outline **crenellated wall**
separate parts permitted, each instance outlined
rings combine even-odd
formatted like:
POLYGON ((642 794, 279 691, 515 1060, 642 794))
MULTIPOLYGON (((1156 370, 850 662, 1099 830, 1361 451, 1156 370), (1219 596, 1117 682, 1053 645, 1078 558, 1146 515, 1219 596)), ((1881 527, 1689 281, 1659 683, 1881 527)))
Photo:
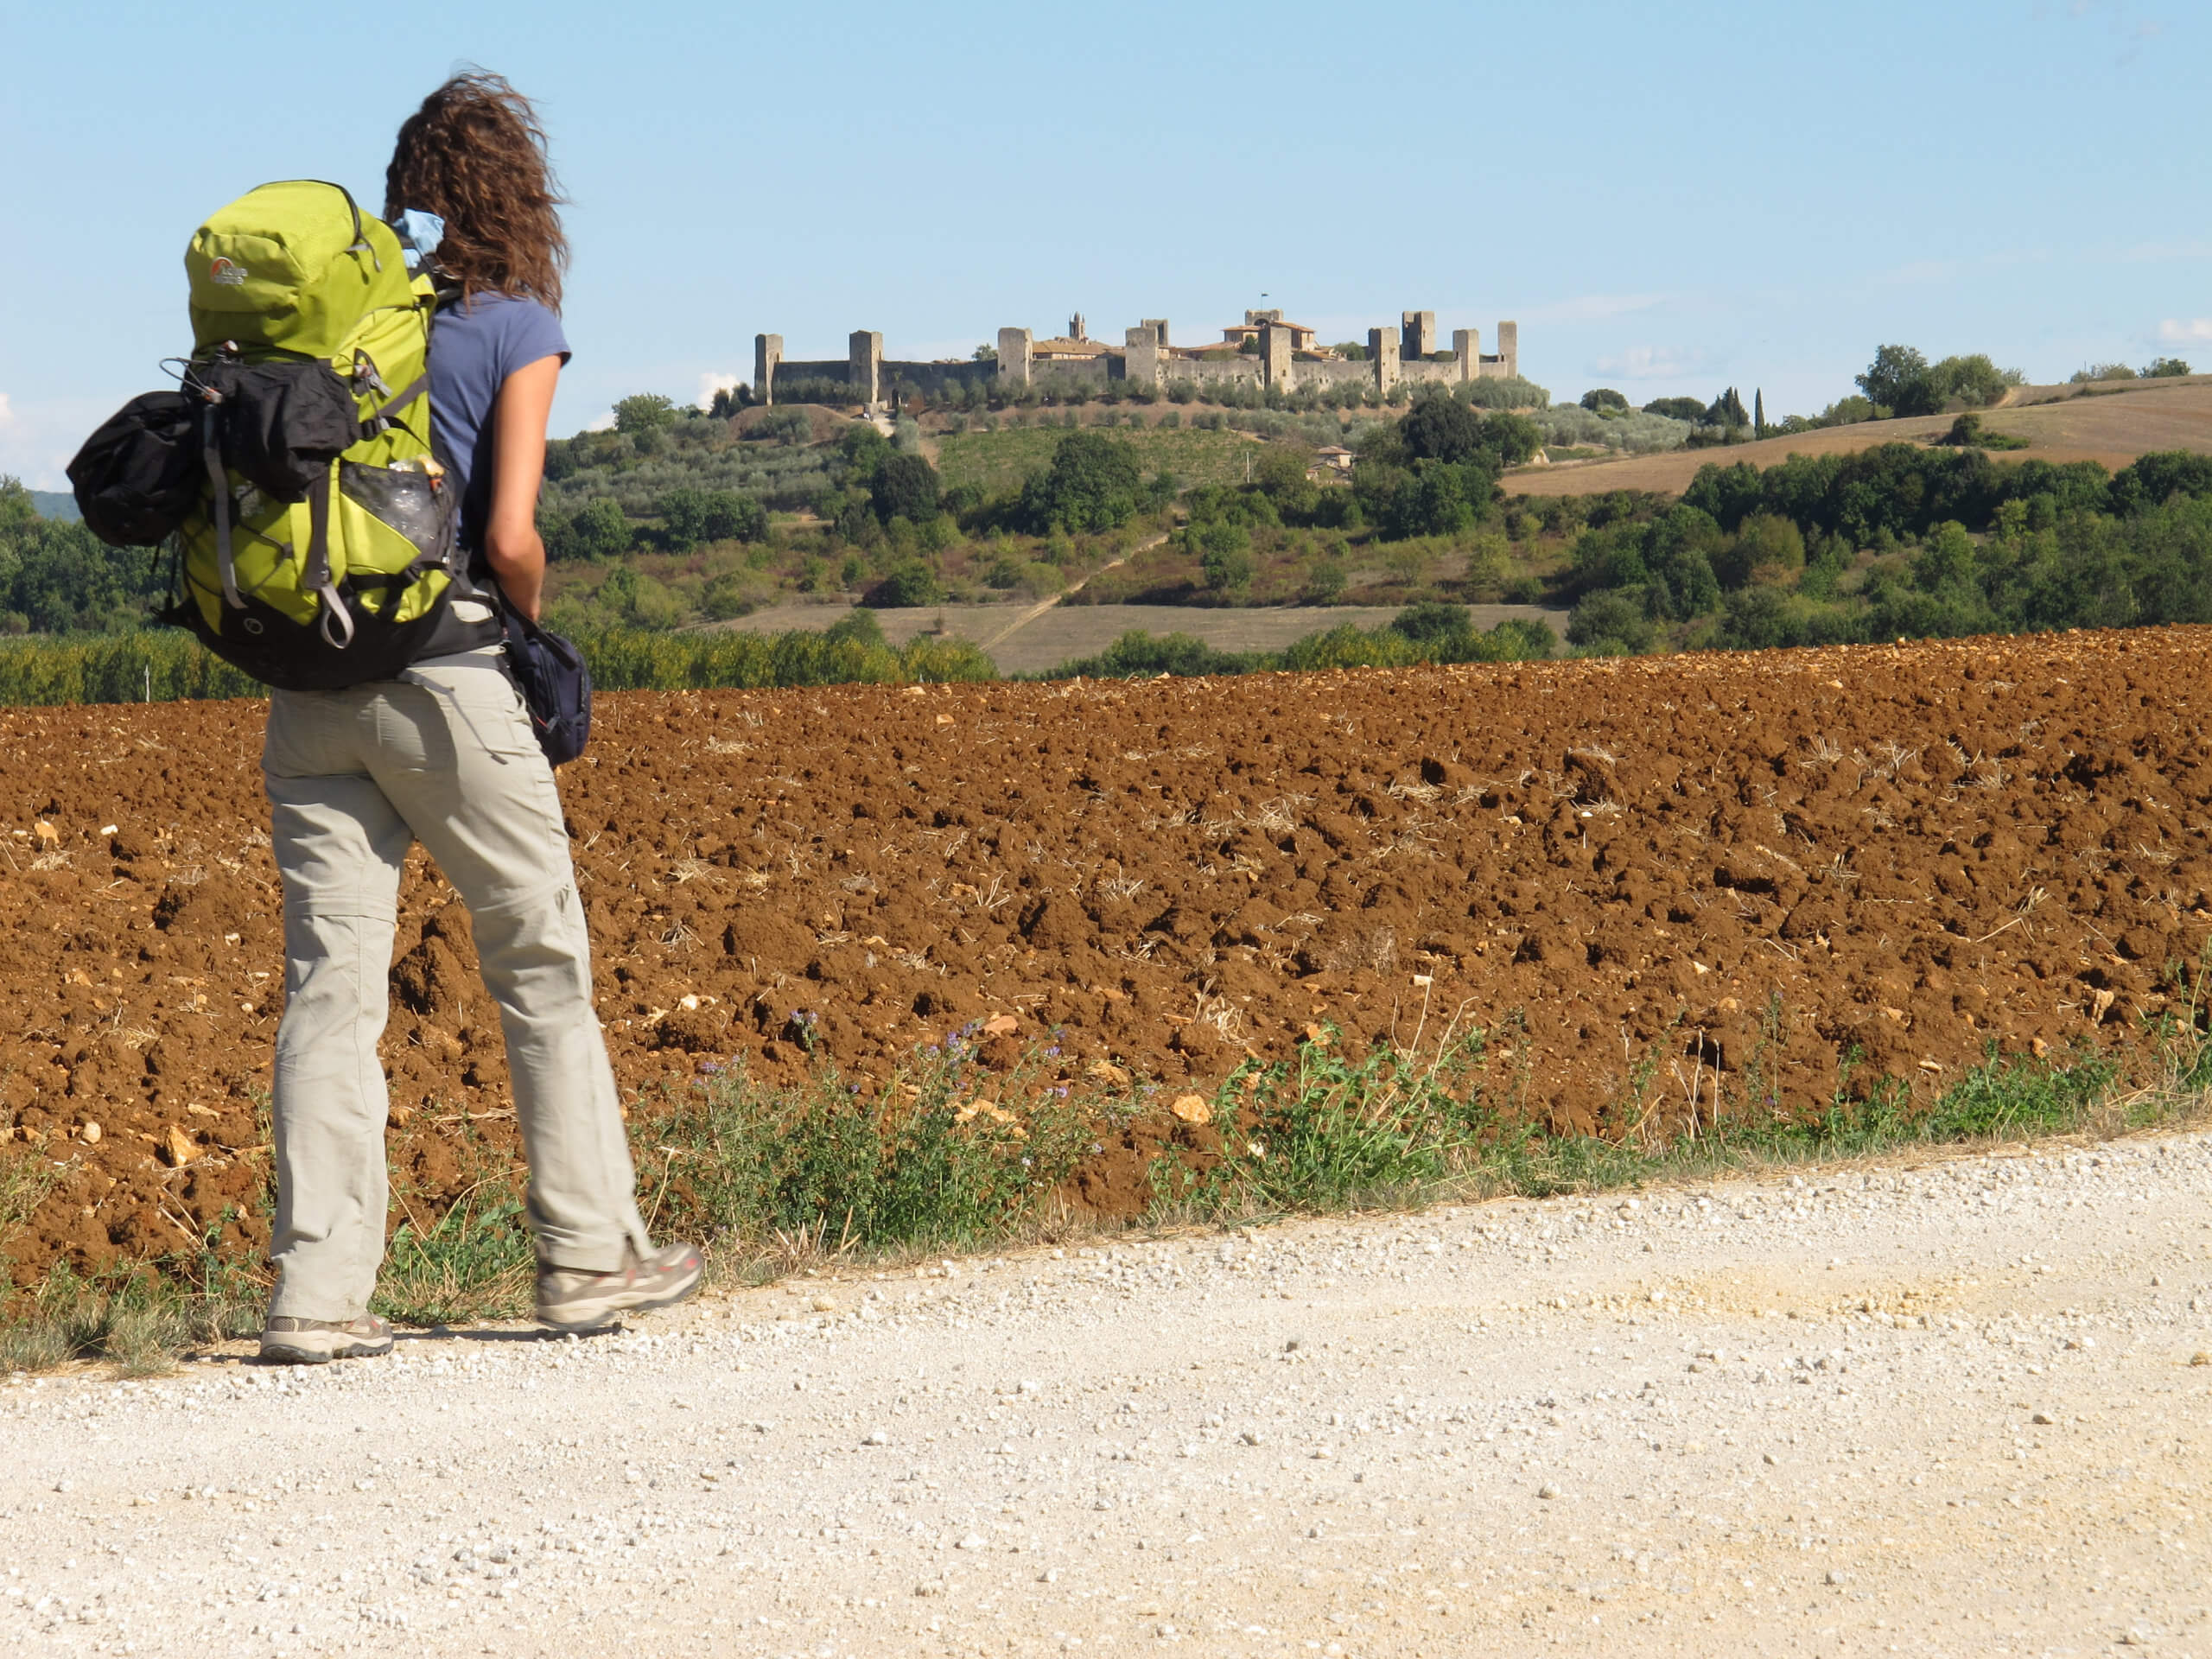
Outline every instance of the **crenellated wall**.
POLYGON ((1285 391, 1361 385, 1385 396, 1400 385, 1449 385, 1518 375, 1516 322, 1498 323, 1497 353, 1482 354, 1478 328, 1454 329, 1451 359, 1430 361, 1438 337, 1434 311, 1403 311, 1397 327, 1371 328, 1366 361, 1299 356, 1278 314, 1247 314, 1262 323, 1259 352, 1202 358, 1170 353, 1167 321, 1151 318, 1125 331, 1125 344, 1084 360, 1038 357, 1031 329, 1009 327, 998 330, 996 361, 911 362, 884 359, 880 333, 855 331, 844 359, 785 359, 781 334, 756 335, 753 384, 756 396, 772 404, 778 384, 804 381, 840 383, 849 388, 855 401, 874 405, 899 392, 934 397, 980 384, 1084 389, 1124 380, 1160 389, 1180 382, 1198 387, 1256 385, 1285 391))

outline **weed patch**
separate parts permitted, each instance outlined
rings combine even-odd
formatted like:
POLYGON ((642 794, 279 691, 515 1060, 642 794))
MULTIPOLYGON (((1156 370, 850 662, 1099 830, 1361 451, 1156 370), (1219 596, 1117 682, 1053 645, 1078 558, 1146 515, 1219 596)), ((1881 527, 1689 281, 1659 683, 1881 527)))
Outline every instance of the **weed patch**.
POLYGON ((738 1068, 641 1107, 639 1148, 652 1230, 793 1261, 825 1253, 878 1254, 923 1248, 969 1247, 1009 1236, 1071 1173, 1093 1144, 1092 1123, 1116 1112, 1116 1103, 1044 1085, 1037 1056, 1000 1076, 975 1064, 971 1029, 918 1052, 870 1099, 829 1068, 795 1089, 763 1088, 738 1068))

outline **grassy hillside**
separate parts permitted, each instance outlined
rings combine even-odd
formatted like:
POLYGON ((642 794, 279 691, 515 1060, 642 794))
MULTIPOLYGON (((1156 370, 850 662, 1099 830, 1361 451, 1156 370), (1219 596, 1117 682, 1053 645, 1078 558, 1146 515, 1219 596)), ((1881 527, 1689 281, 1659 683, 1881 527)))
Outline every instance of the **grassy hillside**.
MULTIPOLYGON (((2212 377, 2018 389, 2005 404, 1982 415, 1986 431, 2026 441, 2011 459, 2037 459, 2056 463, 2092 460, 2115 472, 2144 454, 2178 450, 2212 453, 2212 377)), ((1853 453, 1897 442, 1926 442, 1945 435, 1955 416, 1946 415, 1859 423, 1719 448, 1680 449, 1662 454, 1522 469, 1504 480, 1509 492, 1532 496, 1590 495, 1624 489, 1675 493, 1685 489, 1706 463, 1745 461, 1764 469, 1794 454, 1815 456, 1853 453)))

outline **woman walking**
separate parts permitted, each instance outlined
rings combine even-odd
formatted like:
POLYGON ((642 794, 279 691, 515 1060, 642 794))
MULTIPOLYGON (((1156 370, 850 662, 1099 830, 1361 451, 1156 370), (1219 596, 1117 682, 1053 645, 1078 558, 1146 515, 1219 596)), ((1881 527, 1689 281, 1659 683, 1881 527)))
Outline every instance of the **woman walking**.
MULTIPOLYGON (((588 941, 554 779, 502 659, 501 626, 492 603, 460 598, 450 626, 401 677, 328 691, 272 691, 264 764, 284 898, 287 1002, 276 1043, 273 1103, 278 1192, 272 1260, 278 1277, 260 1348, 264 1360, 311 1363, 389 1352, 391 1329, 367 1311, 385 1244, 387 1087, 376 1048, 385 1022, 399 881, 408 846, 419 841, 468 906, 486 987, 499 1006, 530 1179, 528 1204, 537 1252, 537 1317, 556 1332, 588 1332, 686 1298, 698 1285, 702 1257, 687 1243, 653 1248, 639 1216, 616 1090, 593 1002, 588 941)), ((461 501, 460 532, 476 590, 537 616, 545 555, 534 524, 550 406, 568 350, 558 314, 567 251, 541 128, 530 105, 499 76, 459 75, 435 92, 402 127, 386 177, 386 219, 409 227, 456 293, 434 321, 429 368, 435 450, 461 501)))

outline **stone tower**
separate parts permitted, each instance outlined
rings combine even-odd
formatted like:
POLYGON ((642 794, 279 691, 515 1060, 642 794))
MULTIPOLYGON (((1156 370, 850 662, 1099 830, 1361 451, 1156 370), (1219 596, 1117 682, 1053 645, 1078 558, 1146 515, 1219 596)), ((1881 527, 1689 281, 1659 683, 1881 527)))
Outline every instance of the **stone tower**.
POLYGON ((779 334, 756 334, 753 383, 754 396, 764 404, 772 404, 775 377, 784 353, 784 339, 779 334))
POLYGON ((874 331, 854 331, 849 338, 848 384, 856 400, 872 407, 881 399, 882 334, 874 331))
POLYGON ((998 331, 997 379, 1001 383, 1026 386, 1031 383, 1033 335, 1029 328, 1006 327, 998 331))
POLYGON ((1374 387, 1378 396, 1386 396, 1400 384, 1402 378, 1400 371, 1402 338, 1399 331, 1377 327, 1369 330, 1370 355, 1373 365, 1374 387))

